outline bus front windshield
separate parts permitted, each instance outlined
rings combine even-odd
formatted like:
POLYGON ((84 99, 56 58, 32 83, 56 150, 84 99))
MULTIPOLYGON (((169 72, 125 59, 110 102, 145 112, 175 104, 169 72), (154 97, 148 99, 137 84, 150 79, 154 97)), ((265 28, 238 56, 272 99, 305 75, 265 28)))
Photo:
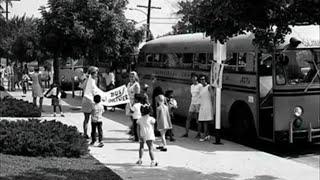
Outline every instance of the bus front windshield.
POLYGON ((320 50, 317 51, 309 49, 305 49, 301 50, 286 50, 277 56, 276 61, 276 81, 278 85, 282 85, 289 84, 287 85, 302 84, 319 83, 320 75, 319 71, 320 67, 320 59, 319 61, 320 54, 320 50))

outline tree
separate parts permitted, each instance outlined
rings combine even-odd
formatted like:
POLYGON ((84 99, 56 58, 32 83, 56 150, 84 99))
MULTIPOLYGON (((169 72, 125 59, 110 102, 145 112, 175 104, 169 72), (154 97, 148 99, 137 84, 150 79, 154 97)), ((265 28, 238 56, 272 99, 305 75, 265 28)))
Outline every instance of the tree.
POLYGON ((133 49, 128 48, 128 46, 137 46, 137 41, 141 41, 141 39, 135 39, 136 31, 133 24, 128 22, 124 15, 124 11, 127 1, 109 0, 80 0, 76 1, 72 0, 48 0, 48 8, 42 7, 41 9, 41 13, 43 17, 39 24, 39 30, 41 37, 42 46, 54 55, 54 81, 58 83, 59 77, 59 57, 65 58, 69 57, 78 58, 81 56, 85 57, 87 64, 96 66, 99 61, 104 61, 119 60, 123 54, 133 52, 133 49))
POLYGON ((181 5, 182 9, 177 13, 183 15, 184 18, 188 17, 192 17, 191 25, 200 31, 205 32, 214 39, 224 42, 229 38, 247 32, 254 32, 256 38, 254 43, 260 47, 265 48, 269 48, 283 41, 285 35, 291 32, 290 25, 307 24, 319 24, 320 20, 319 18, 320 13, 319 4, 319 0, 279 0, 262 0, 258 1, 252 0, 195 0, 190 3, 194 4, 190 10, 181 5))
POLYGON ((27 17, 25 15, 21 17, 14 16, 9 22, 10 26, 12 26, 12 31, 11 33, 13 37, 13 41, 11 45, 11 49, 12 57, 22 63, 23 62, 29 62, 38 59, 37 54, 38 56, 39 46, 39 37, 37 31, 37 22, 38 20, 32 17, 31 18, 27 17))

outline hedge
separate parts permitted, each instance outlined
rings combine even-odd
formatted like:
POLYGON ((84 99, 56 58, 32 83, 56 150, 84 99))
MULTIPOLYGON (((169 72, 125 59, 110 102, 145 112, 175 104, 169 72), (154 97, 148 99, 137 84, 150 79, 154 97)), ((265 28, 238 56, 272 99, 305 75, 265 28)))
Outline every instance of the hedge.
POLYGON ((31 103, 25 101, 12 98, 12 97, 7 96, 2 99, 0 99, 0 117, 39 117, 41 116, 41 112, 39 108, 31 103))
POLYGON ((28 120, 22 120, 12 121, 4 120, 0 121, 0 153, 16 155, 31 156, 40 156, 47 157, 45 156, 68 157, 80 157, 81 155, 85 155, 88 151, 88 145, 86 139, 84 139, 78 131, 76 127, 67 125, 60 122, 54 120, 50 121, 41 121, 37 119, 30 119, 28 120))

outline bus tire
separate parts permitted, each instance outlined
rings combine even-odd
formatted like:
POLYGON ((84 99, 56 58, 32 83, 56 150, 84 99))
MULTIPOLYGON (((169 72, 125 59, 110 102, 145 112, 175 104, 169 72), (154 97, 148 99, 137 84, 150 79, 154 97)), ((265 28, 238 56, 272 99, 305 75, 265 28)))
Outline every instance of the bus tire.
POLYGON ((233 140, 237 142, 251 142, 256 139, 256 134, 253 115, 248 105, 244 102, 237 102, 232 105, 229 115, 230 128, 230 132, 233 140))

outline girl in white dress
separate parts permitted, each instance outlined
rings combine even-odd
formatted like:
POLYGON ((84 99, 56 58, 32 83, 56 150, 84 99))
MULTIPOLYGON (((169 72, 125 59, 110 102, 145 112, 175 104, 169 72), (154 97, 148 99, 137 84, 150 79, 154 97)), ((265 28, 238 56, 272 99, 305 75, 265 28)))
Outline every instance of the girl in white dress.
POLYGON ((200 93, 200 107, 198 120, 201 125, 204 129, 204 134, 200 140, 201 141, 205 141, 210 139, 210 137, 208 131, 208 126, 210 122, 214 120, 214 114, 215 112, 213 102, 214 104, 214 88, 211 86, 207 84, 207 80, 206 76, 202 75, 201 77, 200 75, 200 81, 203 86, 200 93))
POLYGON ((157 166, 158 164, 155 160, 153 150, 153 143, 155 139, 154 129, 155 119, 151 116, 149 115, 151 110, 151 109, 150 105, 146 104, 145 104, 141 106, 141 114, 142 116, 139 120, 138 118, 137 125, 138 135, 140 143, 139 152, 139 160, 135 163, 139 165, 143 164, 142 163, 142 159, 144 150, 144 143, 146 143, 148 147, 150 157, 151 161, 151 166, 157 166))

